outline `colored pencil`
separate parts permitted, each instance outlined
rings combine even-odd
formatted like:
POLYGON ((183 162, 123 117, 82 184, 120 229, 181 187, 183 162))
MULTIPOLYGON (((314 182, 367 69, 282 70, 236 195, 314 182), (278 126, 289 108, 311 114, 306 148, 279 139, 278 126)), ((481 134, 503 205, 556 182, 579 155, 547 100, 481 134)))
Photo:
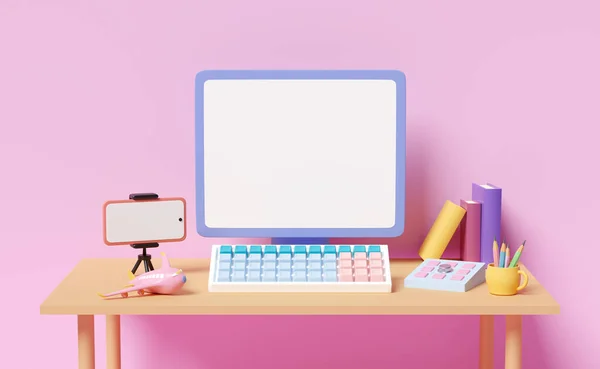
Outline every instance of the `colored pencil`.
POLYGON ((495 266, 498 267, 499 257, 499 253, 498 244, 496 238, 494 238, 493 245, 493 261, 495 266))
POLYGON ((499 262, 498 268, 503 268, 504 266, 505 257, 506 249, 506 245, 503 241, 500 251, 499 262))
POLYGON ((505 259, 504 263, 504 267, 507 268, 509 267, 510 259, 510 249, 508 245, 507 243, 505 259))
POLYGON ((517 266, 517 264, 520 258, 526 242, 526 239, 522 244, 517 250, 509 266, 509 267, 513 267, 517 266))

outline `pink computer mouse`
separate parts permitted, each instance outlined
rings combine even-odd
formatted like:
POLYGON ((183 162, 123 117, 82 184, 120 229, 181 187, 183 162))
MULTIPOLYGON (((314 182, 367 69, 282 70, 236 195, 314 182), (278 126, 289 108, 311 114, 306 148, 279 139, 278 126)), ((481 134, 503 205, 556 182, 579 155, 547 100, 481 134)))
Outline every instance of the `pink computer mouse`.
POLYGON ((140 296, 147 293, 158 294, 173 294, 179 291, 188 280, 181 269, 171 267, 170 263, 165 253, 161 253, 162 259, 162 264, 160 268, 137 276, 130 272, 130 283, 120 290, 105 294, 98 293, 98 295, 104 298, 119 295, 125 298, 132 292, 137 292, 140 296))

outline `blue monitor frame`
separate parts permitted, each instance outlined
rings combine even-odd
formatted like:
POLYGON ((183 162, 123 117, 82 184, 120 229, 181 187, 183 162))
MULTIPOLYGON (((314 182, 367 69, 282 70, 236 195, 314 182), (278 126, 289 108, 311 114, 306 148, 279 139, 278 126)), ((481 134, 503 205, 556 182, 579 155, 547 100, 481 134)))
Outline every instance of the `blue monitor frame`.
POLYGON ((196 222, 197 232, 203 237, 252 238, 250 237, 310 239, 395 237, 399 236, 404 232, 405 214, 406 157, 406 79, 404 73, 394 70, 216 70, 200 71, 196 76, 195 85, 195 123, 196 185, 196 222), (249 80, 251 79, 269 79, 282 80, 289 79, 300 80, 304 79, 311 80, 317 79, 330 80, 393 80, 396 84, 396 115, 397 119, 396 136, 396 217, 394 226, 387 228, 215 228, 207 227, 205 221, 204 172, 204 82, 211 80, 249 80))

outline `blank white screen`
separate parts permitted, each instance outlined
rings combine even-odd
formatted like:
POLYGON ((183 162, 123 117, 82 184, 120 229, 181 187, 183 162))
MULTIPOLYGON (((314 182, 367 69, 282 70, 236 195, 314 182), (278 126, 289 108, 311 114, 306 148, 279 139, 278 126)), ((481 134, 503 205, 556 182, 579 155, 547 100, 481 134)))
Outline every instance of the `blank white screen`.
POLYGON ((185 206, 182 200, 162 200, 160 201, 134 201, 111 203, 106 206, 105 223, 106 241, 116 243, 128 242, 132 243, 155 242, 174 240, 179 240, 185 236, 185 206))
POLYGON ((207 227, 216 228, 389 228, 395 225, 396 189, 396 84, 390 80, 209 80, 204 85, 204 170, 205 222, 207 227))

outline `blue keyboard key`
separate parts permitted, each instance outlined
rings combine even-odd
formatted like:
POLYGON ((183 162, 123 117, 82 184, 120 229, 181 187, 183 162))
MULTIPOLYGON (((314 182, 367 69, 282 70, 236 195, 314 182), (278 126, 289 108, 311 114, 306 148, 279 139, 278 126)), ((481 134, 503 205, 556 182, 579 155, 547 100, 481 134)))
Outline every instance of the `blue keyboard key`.
POLYGON ((291 275, 292 275, 291 271, 280 271, 278 274, 278 280, 281 281, 286 281, 286 282, 291 280, 291 275))
POLYGON ((343 245, 339 246, 339 253, 346 252, 350 252, 352 251, 350 246, 348 245, 343 245))
POLYGON ((310 270, 321 270, 322 265, 320 261, 316 262, 310 262, 308 266, 310 270))
POLYGON ((227 261, 222 261, 218 263, 218 270, 225 270, 229 271, 229 270, 231 267, 231 262, 227 261))
POLYGON ((311 245, 309 248, 309 254, 316 254, 320 255, 321 253, 321 246, 317 245, 311 245))
POLYGON ((268 282, 275 282, 276 280, 276 272, 274 271, 264 271, 263 276, 263 281, 268 282))
POLYGON ((381 249, 379 245, 370 245, 368 249, 368 251, 369 253, 374 252, 374 253, 377 252, 381 252, 381 249))
POLYGON ((355 245, 354 247, 354 251, 355 253, 358 252, 366 252, 366 247, 363 245, 355 245))
POLYGON ((336 250, 335 246, 331 245, 326 245, 324 248, 324 254, 331 254, 335 255, 337 253, 336 250))
POLYGON ((306 246, 302 245, 296 245, 294 248, 294 254, 295 256, 301 254, 307 255, 306 254, 306 246))
POLYGON ((222 261, 230 261, 232 259, 232 255, 230 254, 219 254, 219 260, 222 261))
POLYGON ((233 248, 232 250, 232 246, 228 245, 221 245, 219 249, 219 253, 222 254, 232 254, 233 248))
POLYGON ((309 271, 308 276, 308 280, 311 281, 321 281, 322 279, 322 275, 320 270, 318 271, 309 271))
POLYGON ((306 254, 294 254, 293 259, 295 261, 306 261, 306 254))
POLYGON ((219 273, 217 275, 217 281, 220 282, 229 282, 230 280, 230 275, 229 271, 219 271, 219 273))
POLYGON ((251 245, 250 248, 249 253, 252 254, 257 254, 261 255, 262 253, 262 251, 261 246, 255 245, 251 245))
POLYGON ((304 261, 295 261, 293 264, 294 271, 295 270, 306 270, 307 268, 307 263, 304 261))
POLYGON ((306 273, 296 272, 294 272, 293 277, 293 281, 296 282, 305 282, 307 281, 307 277, 306 273))
POLYGON ((233 269, 236 270, 244 270, 246 267, 246 263, 243 259, 242 261, 234 261, 233 264, 233 269))
POLYGON ((331 270, 336 271, 337 269, 337 264, 335 260, 331 261, 325 261, 323 264, 323 269, 326 270, 331 270))
POLYGON ((244 256, 247 252, 247 247, 244 245, 239 245, 235 246, 234 254, 244 254, 244 256))
POLYGON ((234 271, 232 275, 232 281, 235 282, 243 282, 246 280, 246 276, 245 271, 234 271))
POLYGON ((291 261, 279 261, 278 266, 279 269, 282 270, 291 270, 292 266, 292 265, 291 261))
POLYGON ((277 254, 277 250, 276 246, 272 245, 267 245, 266 247, 265 245, 264 252, 266 254, 277 254))
POLYGON ((248 269, 251 270, 260 270, 261 268, 261 261, 259 260, 257 261, 250 261, 248 264, 248 269))
POLYGON ((280 253, 278 259, 281 261, 287 261, 291 260, 291 254, 284 254, 280 253))
POLYGON ((290 245, 281 245, 279 249, 279 254, 292 254, 292 250, 290 245))
POLYGON ((263 266, 263 270, 276 270, 276 265, 278 264, 274 261, 264 261, 263 266))
POLYGON ((322 257, 320 253, 318 254, 309 254, 308 256, 308 260, 318 260, 320 261, 322 257))
POLYGON ((332 270, 326 270, 324 273, 324 281, 327 282, 337 282, 337 273, 335 270, 331 271, 332 270))
POLYGON ((260 282, 261 278, 261 274, 260 271, 250 271, 248 274, 248 281, 253 282, 260 282))
POLYGON ((327 261, 335 261, 337 259, 337 255, 335 254, 324 254, 323 259, 327 261))

